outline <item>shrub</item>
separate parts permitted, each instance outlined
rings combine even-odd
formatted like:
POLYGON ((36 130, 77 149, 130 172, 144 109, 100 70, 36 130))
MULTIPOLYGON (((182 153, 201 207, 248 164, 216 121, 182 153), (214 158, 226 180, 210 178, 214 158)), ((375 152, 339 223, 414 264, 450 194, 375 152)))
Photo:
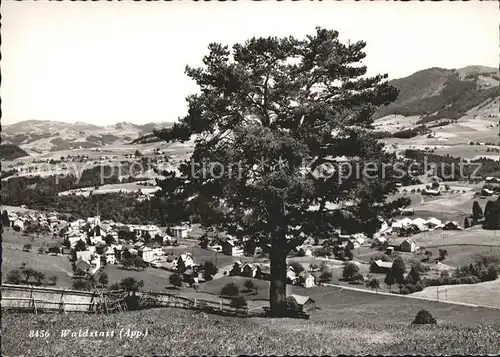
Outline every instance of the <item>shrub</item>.
POLYGON ((407 289, 409 293, 415 293, 417 290, 416 286, 412 284, 408 284, 406 285, 406 289, 407 289))
POLYGON ((460 282, 459 278, 456 278, 452 277, 454 278, 449 278, 448 283, 448 284, 452 285, 456 285, 460 284, 460 282))
POLYGON ((296 262, 294 262, 290 264, 290 267, 293 268, 294 271, 297 275, 305 270, 301 263, 296 262))
POLYGON ((467 277, 463 277, 459 278, 460 285, 461 284, 474 284, 474 280, 472 276, 465 276, 467 277))
POLYGON ((204 272, 204 276, 203 274, 205 280, 210 280, 212 279, 214 275, 218 273, 218 269, 214 263, 210 261, 206 261, 203 265, 204 272))
POLYGON ((243 296, 237 296, 231 300, 230 305, 232 307, 238 309, 242 308, 247 306, 247 302, 245 300, 243 296))
POLYGON ((359 272, 359 268, 356 264, 352 263, 348 263, 344 266, 343 273, 343 278, 349 280, 351 280, 354 274, 359 272))
POLYGON ((239 289, 237 285, 233 283, 227 283, 221 290, 220 296, 231 297, 233 297, 238 295, 239 291, 239 289))
POLYGON ((182 285, 182 279, 180 275, 176 273, 175 273, 171 275, 170 275, 169 279, 169 283, 173 286, 178 288, 179 287, 182 285))
POLYGON ((422 283, 423 282, 419 282, 415 285, 416 291, 421 291, 425 288, 424 287, 422 283))
POLYGON ((408 295, 410 292, 408 288, 409 287, 404 286, 406 287, 404 287, 400 290, 400 294, 404 295, 408 295))
POLYGON ((127 277, 123 279, 119 282, 121 289, 122 289, 128 292, 135 292, 140 290, 144 285, 144 281, 142 280, 138 281, 138 280, 132 277, 127 277))
POLYGON ((327 270, 323 271, 322 271, 319 277, 319 280, 324 282, 326 281, 330 281, 332 277, 332 275, 331 271, 327 270))
POLYGON ((76 290, 89 290, 90 288, 90 287, 87 281, 82 279, 76 279, 78 280, 74 280, 72 284, 72 288, 76 290))
POLYGON ((7 282, 11 284, 20 284, 23 280, 20 270, 11 270, 7 275, 7 282))
POLYGON ((48 281, 50 284, 51 285, 56 285, 58 278, 58 277, 54 275, 49 277, 48 276, 48 281))
POLYGON ((319 269, 319 266, 315 263, 311 263, 309 267, 310 271, 315 271, 319 269))
POLYGON ((249 279, 244 281, 244 285, 245 289, 249 290, 250 291, 254 290, 255 289, 255 285, 252 280, 249 279))
POLYGON ((412 324, 436 324, 437 322, 435 318, 433 317, 431 313, 426 310, 422 309, 417 314, 412 324))
POLYGON ((286 298, 286 305, 287 311, 292 312, 298 312, 299 310, 299 306, 297 302, 293 297, 290 296, 286 298))
POLYGON ((498 277, 498 271, 497 267, 496 267, 492 265, 492 266, 489 267, 488 270, 486 277, 487 282, 488 281, 492 281, 497 279, 498 277))

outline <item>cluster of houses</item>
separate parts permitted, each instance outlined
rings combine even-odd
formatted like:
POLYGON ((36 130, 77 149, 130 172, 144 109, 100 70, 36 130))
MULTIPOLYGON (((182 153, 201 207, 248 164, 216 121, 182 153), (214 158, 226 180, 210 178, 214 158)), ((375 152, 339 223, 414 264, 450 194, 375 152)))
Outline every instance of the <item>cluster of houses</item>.
POLYGON ((28 226, 35 225, 40 227, 50 232, 56 232, 67 223, 66 221, 59 219, 56 213, 39 213, 34 211, 25 213, 18 213, 10 211, 7 211, 9 222, 9 226, 15 230, 21 232, 26 230, 28 226))
POLYGON ((93 275, 105 264, 117 264, 127 252, 131 257, 137 256, 149 265, 157 268, 162 267, 173 271, 177 270, 179 259, 183 260, 185 269, 194 269, 195 265, 191 254, 187 253, 175 258, 165 258, 169 252, 168 246, 177 245, 177 239, 187 237, 187 233, 192 229, 188 224, 171 227, 168 231, 169 235, 164 233, 155 225, 137 225, 116 223, 112 221, 100 220, 100 216, 90 217, 85 220, 81 219, 69 222, 60 219, 54 214, 49 214, 34 212, 19 214, 12 212, 7 212, 11 227, 17 231, 25 231, 30 224, 34 223, 63 238, 63 242, 50 244, 47 250, 48 254, 70 254, 74 249, 76 254, 75 268, 93 275))
POLYGON ((400 220, 394 220, 387 222, 383 222, 382 226, 374 236, 375 242, 383 244, 388 239, 385 237, 392 235, 407 236, 421 232, 432 231, 436 229, 455 230, 461 230, 463 229, 457 221, 447 221, 443 223, 442 221, 433 217, 427 219, 419 218, 411 219, 406 217, 400 220))
MULTIPOLYGON (((228 273, 231 277, 237 275, 239 276, 252 278, 266 280, 270 280, 271 274, 270 266, 266 264, 258 264, 238 261, 234 263, 232 270, 228 273)), ((296 269, 292 264, 287 267, 287 283, 294 285, 299 285, 308 288, 316 286, 316 277, 304 270, 298 271, 296 269)))

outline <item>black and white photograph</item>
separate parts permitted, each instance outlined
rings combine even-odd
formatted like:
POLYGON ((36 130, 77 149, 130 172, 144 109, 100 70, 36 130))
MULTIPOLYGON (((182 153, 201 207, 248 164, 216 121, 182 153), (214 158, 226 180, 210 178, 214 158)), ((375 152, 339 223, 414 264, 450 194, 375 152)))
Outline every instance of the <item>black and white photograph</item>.
POLYGON ((49 1, 6 1, 1 4, 1 271, 1 356, 301 355, 500 355, 500 9, 498 1, 49 1))

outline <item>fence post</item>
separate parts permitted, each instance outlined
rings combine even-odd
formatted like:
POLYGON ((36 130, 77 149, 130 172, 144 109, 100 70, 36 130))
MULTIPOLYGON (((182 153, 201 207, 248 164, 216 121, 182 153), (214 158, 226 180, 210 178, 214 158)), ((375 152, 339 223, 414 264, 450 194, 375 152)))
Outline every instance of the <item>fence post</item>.
POLYGON ((60 307, 60 312, 64 312, 64 296, 65 290, 63 290, 62 294, 61 292, 60 307))

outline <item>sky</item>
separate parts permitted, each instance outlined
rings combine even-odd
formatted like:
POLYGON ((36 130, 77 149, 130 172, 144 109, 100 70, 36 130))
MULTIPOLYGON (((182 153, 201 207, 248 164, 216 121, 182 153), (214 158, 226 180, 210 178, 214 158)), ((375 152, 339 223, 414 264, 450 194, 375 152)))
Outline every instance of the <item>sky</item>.
POLYGON ((390 78, 400 78, 430 67, 458 68, 470 65, 484 65, 498 68, 499 60, 498 2, 404 2, 308 2, 253 2, 244 0, 236 2, 105 2, 3 1, 2 6, 2 52, 1 71, 2 125, 33 119, 72 122, 80 121, 104 126, 124 121, 140 124, 149 122, 174 121, 186 114, 185 96, 196 91, 197 87, 184 73, 185 65, 199 66, 210 42, 217 42, 230 45, 255 36, 295 36, 300 38, 313 33, 316 26, 337 30, 342 41, 366 41, 367 56, 363 62, 367 67, 369 76, 386 72, 390 78))

